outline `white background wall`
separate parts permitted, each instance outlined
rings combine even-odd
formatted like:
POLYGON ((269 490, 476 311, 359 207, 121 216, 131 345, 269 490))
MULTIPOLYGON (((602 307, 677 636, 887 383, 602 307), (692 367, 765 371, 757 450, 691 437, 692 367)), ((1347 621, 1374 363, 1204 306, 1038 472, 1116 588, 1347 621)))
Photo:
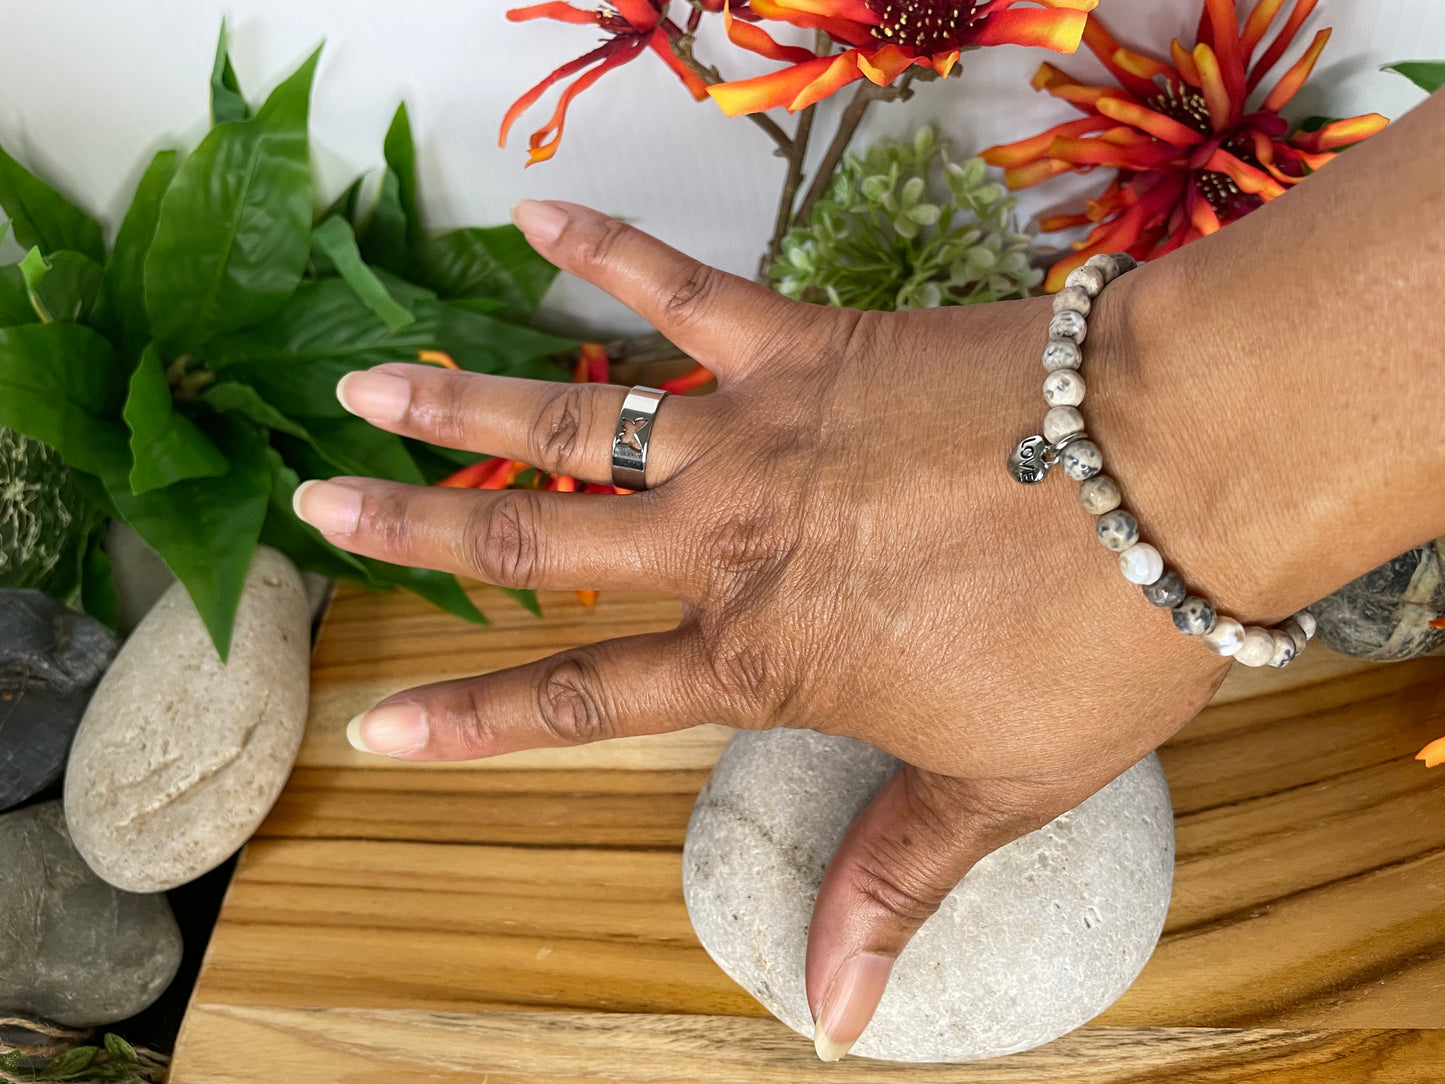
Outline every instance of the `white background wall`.
MULTIPOLYGON (((745 120, 724 118, 711 103, 696 103, 650 54, 611 74, 575 101, 561 152, 552 161, 524 170, 526 135, 551 113, 550 97, 521 120, 506 150, 496 147, 496 130, 507 104, 551 69, 595 46, 596 30, 550 22, 506 23, 501 0, 0 0, 0 142, 115 226, 144 163, 160 146, 192 147, 203 131, 212 51, 222 15, 230 20, 235 63, 247 95, 256 100, 324 38, 327 42, 312 115, 322 197, 381 163, 380 141, 398 98, 408 101, 419 144, 425 209, 433 226, 496 223, 520 197, 567 198, 623 215, 682 248, 730 270, 751 275, 771 224, 782 167, 764 136, 745 120)), ((1317 75, 1290 110, 1298 116, 1378 111, 1396 117, 1422 98, 1405 80, 1375 70, 1393 60, 1445 57, 1445 0, 1323 0, 1294 52, 1322 25, 1336 28, 1317 75)), ((965 55, 963 78, 924 86, 912 102, 877 107, 863 135, 905 132, 924 121, 938 123, 964 153, 1029 134, 1077 114, 1027 86, 1044 51, 1005 47, 965 55)), ((1122 41, 1164 53, 1170 36, 1192 34, 1200 0, 1101 0, 1100 13, 1122 41)), ((577 283, 562 282, 549 298, 549 307, 598 333, 629 330, 638 325, 577 283)), ((1026 213, 1069 202, 1070 191, 1098 190, 1102 179, 1073 178, 1025 196, 1026 213)), ((733 76, 769 68, 716 40, 702 43, 698 54, 733 76)), ((1072 72, 1096 72, 1092 57, 1059 60, 1072 72)), ((818 125, 826 134, 839 103, 835 101, 818 125)))

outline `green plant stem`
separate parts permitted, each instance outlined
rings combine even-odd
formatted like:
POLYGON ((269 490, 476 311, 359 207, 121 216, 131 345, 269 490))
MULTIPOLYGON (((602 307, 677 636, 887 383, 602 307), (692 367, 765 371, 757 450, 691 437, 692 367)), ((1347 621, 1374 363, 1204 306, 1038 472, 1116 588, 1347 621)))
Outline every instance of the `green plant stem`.
POLYGON ((869 107, 876 101, 907 100, 912 96, 912 84, 917 76, 915 70, 910 69, 897 84, 879 86, 867 80, 862 81, 843 113, 833 139, 828 146, 804 198, 792 219, 793 226, 803 224, 817 203, 826 193, 830 182, 869 107))

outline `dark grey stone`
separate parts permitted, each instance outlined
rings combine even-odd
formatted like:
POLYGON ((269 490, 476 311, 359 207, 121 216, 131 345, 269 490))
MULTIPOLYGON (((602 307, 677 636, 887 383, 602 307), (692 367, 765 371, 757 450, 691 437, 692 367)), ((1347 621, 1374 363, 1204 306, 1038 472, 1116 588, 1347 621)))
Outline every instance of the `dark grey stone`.
POLYGON ((1333 650, 1350 656, 1377 661, 1400 661, 1445 649, 1445 630, 1429 628, 1429 621, 1445 615, 1445 537, 1410 551, 1370 572, 1308 608, 1318 622, 1317 637, 1333 650))
POLYGON ((1210 602, 1200 596, 1189 596, 1171 610, 1171 615, 1176 628, 1185 635, 1200 636, 1212 630, 1217 620, 1216 611, 1210 602))
POLYGON ((1158 607, 1171 609, 1183 602, 1188 593, 1186 584, 1178 572, 1167 568, 1163 575, 1155 583, 1142 586, 1142 593, 1149 602, 1158 607))
POLYGON ((73 737, 92 693, 116 651, 116 640, 103 625, 63 606, 38 590, 0 589, 0 810, 8 809, 37 794, 61 776, 73 737))
POLYGON ((163 895, 137 895, 114 889, 91 872, 71 843, 60 802, 46 802, 0 816, 0 993, 0 1016, 6 1011, 38 1016, 62 1025, 80 1027, 104 1025, 130 1016, 151 1005, 172 981, 181 960, 182 941, 174 918, 163 895))

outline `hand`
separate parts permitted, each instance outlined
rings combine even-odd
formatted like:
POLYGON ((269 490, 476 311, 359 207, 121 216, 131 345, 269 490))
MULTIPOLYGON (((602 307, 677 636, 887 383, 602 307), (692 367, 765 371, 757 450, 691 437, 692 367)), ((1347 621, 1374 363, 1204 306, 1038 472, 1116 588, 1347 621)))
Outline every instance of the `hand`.
MULTIPOLYGON (((1003 470, 1007 451, 1040 423, 1047 299, 902 314, 865 313, 799 304, 694 261, 624 224, 572 204, 522 203, 516 220, 541 254, 620 299, 719 377, 716 394, 663 402, 650 446, 649 491, 628 496, 428 489, 350 477, 309 484, 297 493, 298 512, 341 548, 388 561, 451 571, 506 586, 559 589, 667 589, 686 602, 677 630, 584 646, 524 667, 400 692, 352 723, 366 748, 413 761, 456 760, 716 723, 742 728, 804 727, 865 740, 907 762, 853 826, 834 857, 815 903, 806 979, 822 1056, 840 1057, 860 1034, 906 941, 978 859, 1081 802, 1163 741, 1205 704, 1228 664, 1183 637, 1119 575, 1065 478, 1025 489, 1003 470)), ((408 437, 524 461, 590 482, 610 481, 610 442, 625 388, 526 381, 395 364, 347 376, 338 390, 346 407, 380 427, 408 437)), ((1167 453, 1132 440, 1116 413, 1132 381, 1126 294, 1138 272, 1109 287, 1090 322, 1090 425, 1125 482, 1153 472, 1151 537, 1204 566, 1168 496, 1167 453)))

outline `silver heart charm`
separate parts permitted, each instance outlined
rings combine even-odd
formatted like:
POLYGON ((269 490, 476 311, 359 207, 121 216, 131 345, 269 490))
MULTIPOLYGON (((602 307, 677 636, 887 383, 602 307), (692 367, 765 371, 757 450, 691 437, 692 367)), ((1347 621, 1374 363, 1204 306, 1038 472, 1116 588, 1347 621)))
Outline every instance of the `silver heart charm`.
POLYGON ((1035 435, 1026 438, 1020 442, 1008 459, 1008 469, 1012 477, 1018 482, 1030 485, 1045 481, 1051 464, 1046 459, 1046 454, 1050 449, 1050 444, 1043 436, 1035 435))

